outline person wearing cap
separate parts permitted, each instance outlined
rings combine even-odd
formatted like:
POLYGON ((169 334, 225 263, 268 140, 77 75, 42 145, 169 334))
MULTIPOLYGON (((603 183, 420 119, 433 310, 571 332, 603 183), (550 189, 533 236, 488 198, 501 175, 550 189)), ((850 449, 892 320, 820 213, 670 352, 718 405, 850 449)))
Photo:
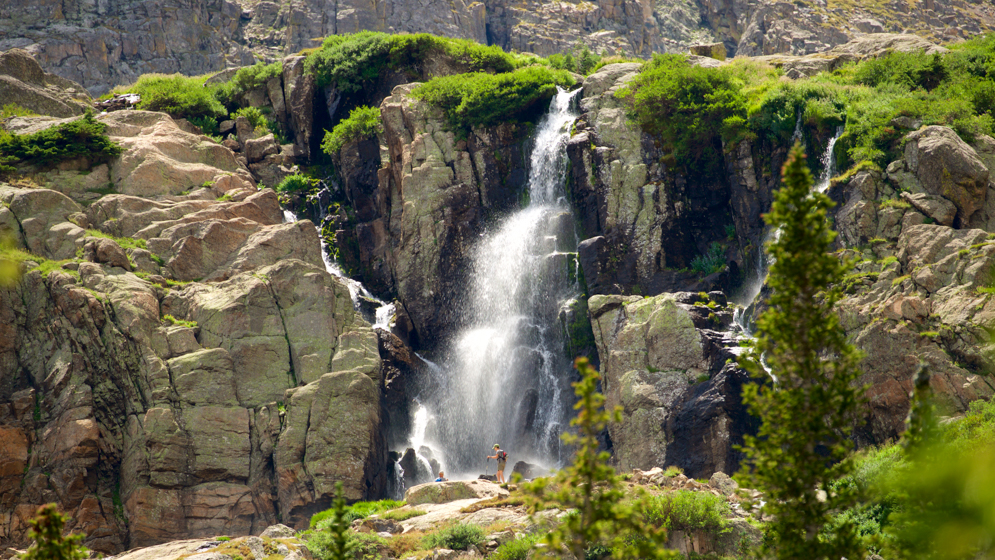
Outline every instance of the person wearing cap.
POLYGON ((499 444, 494 444, 493 448, 496 454, 492 456, 488 456, 488 459, 497 459, 497 470, 496 477, 499 484, 505 483, 504 474, 503 475, 507 459, 507 453, 500 449, 499 444))

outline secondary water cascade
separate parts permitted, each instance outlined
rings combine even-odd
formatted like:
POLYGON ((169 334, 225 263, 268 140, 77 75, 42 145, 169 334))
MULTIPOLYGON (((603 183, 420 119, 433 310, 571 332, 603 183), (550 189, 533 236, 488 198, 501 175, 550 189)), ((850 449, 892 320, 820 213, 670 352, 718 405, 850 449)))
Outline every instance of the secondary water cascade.
MULTIPOLYGON (((770 262, 765 250, 761 249, 758 253, 756 271, 752 278, 745 283, 739 298, 741 307, 735 311, 734 318, 735 322, 746 337, 753 337, 753 329, 754 311, 760 299, 762 288, 766 280, 770 262)), ((817 181, 813 186, 813 192, 825 193, 828 189, 832 178, 836 172, 836 162, 833 156, 836 143, 845 131, 845 124, 837 127, 834 135, 829 141, 820 159, 822 170, 817 181)), ((772 230, 768 228, 764 235, 762 247, 766 247, 767 243, 776 238, 780 234, 780 230, 772 230)), ((799 114, 792 140, 792 144, 801 139, 801 118, 799 114)))
POLYGON ((570 207, 565 198, 566 146, 570 125, 577 116, 572 105, 576 92, 559 91, 538 126, 531 155, 527 205, 506 217, 483 235, 474 250, 461 311, 465 327, 450 341, 432 371, 426 394, 420 395, 419 413, 431 417, 411 443, 429 447, 451 478, 475 478, 478 473, 494 471, 494 463, 486 460, 496 442, 509 454, 508 476, 515 461, 522 460, 550 467, 560 463, 559 434, 568 426, 567 416, 572 400, 571 369, 558 319, 561 305, 579 291, 567 270, 577 262, 572 254, 577 244, 570 207))

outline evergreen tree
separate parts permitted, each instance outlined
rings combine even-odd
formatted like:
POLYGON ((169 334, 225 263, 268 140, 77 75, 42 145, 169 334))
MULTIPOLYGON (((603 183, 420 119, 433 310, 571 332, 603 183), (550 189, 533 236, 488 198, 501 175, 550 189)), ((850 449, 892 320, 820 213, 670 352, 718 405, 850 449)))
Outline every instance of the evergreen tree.
POLYGON ((323 560, 353 560, 356 544, 349 534, 351 518, 349 517, 344 494, 343 485, 340 480, 336 485, 336 496, 333 501, 332 514, 325 531, 313 533, 308 543, 309 547, 313 547, 316 555, 323 560))
POLYGON ((48 504, 39 508, 35 518, 30 523, 29 537, 35 541, 26 552, 21 556, 22 560, 82 560, 87 558, 87 549, 80 544, 84 538, 83 534, 62 535, 65 523, 65 519, 59 512, 55 504, 48 504))
POLYGON ((833 514, 855 503, 856 495, 845 486, 834 487, 834 482, 852 472, 850 428, 863 391, 856 384, 860 354, 848 344, 832 305, 841 297, 838 288, 846 267, 830 250, 835 234, 828 225, 826 212, 833 204, 825 195, 811 190, 812 180, 801 146, 794 146, 783 169, 783 184, 764 220, 779 233, 767 248, 773 261, 767 281, 771 291, 769 307, 757 321, 758 334, 751 354, 741 360, 742 365, 764 381, 744 386, 743 399, 752 414, 763 420, 757 437, 745 437, 742 481, 765 492, 765 512, 772 516, 771 533, 766 545, 777 558, 814 560, 864 557, 853 525, 844 523, 828 538, 819 536, 833 514), (770 369, 766 372, 758 358, 761 354, 770 369))
POLYGON ((604 431, 609 420, 620 421, 620 408, 610 414, 604 410, 605 397, 598 391, 600 375, 586 358, 576 358, 575 367, 581 375, 581 380, 573 384, 579 400, 575 406, 578 413, 570 424, 578 428, 578 435, 566 433, 560 437, 566 445, 578 447, 572 465, 560 471, 551 479, 542 478, 526 486, 525 491, 532 495, 532 509, 556 508, 575 512, 563 518, 558 526, 545 537, 546 556, 558 557, 561 550, 568 551, 574 558, 583 559, 594 546, 612 549, 612 559, 635 558, 650 560, 677 557, 677 553, 665 549, 666 532, 645 522, 644 500, 627 501, 621 480, 609 464, 610 454, 599 450, 598 435, 604 431))

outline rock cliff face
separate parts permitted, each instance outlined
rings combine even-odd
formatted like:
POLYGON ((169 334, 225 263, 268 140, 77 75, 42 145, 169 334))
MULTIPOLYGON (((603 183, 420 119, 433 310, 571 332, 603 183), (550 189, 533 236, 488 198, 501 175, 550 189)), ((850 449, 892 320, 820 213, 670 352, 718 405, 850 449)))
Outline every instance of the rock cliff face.
MULTIPOLYGON (((71 515, 70 529, 87 533, 87 546, 104 554, 181 537, 255 533, 278 521, 303 528, 310 514, 329 505, 336 481, 344 481, 348 499, 382 496, 388 476, 382 400, 384 392, 378 337, 355 310, 347 288, 324 270, 316 230, 308 221, 285 224, 273 190, 257 190, 231 152, 201 136, 185 133, 165 114, 127 111, 105 116, 111 135, 126 151, 98 170, 34 173, 35 186, 0 186, 0 232, 40 258, 62 261, 42 270, 24 262, 25 275, 15 286, 0 289, 0 441, 0 543, 23 543, 32 513, 41 503, 54 502, 71 515), (110 184, 119 194, 99 195, 110 184)), ((61 121, 36 116, 9 123, 16 130, 35 130, 61 121)))
POLYGON ((732 311, 726 308, 724 295, 717 292, 708 297, 682 292, 644 298, 639 296, 595 296, 589 299, 590 313, 602 367, 607 408, 622 406, 622 421, 608 425, 617 467, 624 471, 671 465, 680 467, 692 478, 706 477, 717 471, 738 471, 740 456, 733 446, 742 442, 743 434, 755 428, 739 397, 743 384, 749 381, 749 375, 734 365, 737 340, 724 332, 732 322, 732 311))
POLYGON ((438 110, 409 96, 416 83, 396 87, 380 106, 384 127, 382 146, 370 138, 344 146, 339 157, 345 195, 355 213, 355 220, 336 232, 336 242, 362 278, 376 292, 396 294, 412 324, 414 336, 428 346, 442 339, 460 319, 454 315, 456 299, 462 295, 470 250, 489 217, 514 206, 527 180, 525 151, 528 134, 525 125, 507 123, 491 129, 473 130, 466 139, 458 139, 438 110))
MULTIPOLYGON (((578 251, 586 281, 592 294, 650 294, 682 290, 705 291, 730 287, 730 276, 735 277, 750 256, 749 246, 756 247, 763 228, 758 216, 769 206, 771 190, 778 178, 758 171, 763 166, 754 164, 753 147, 747 143, 727 148, 726 175, 710 180, 678 173, 668 168, 657 145, 626 117, 627 106, 616 94, 639 72, 638 63, 609 64, 586 79, 581 104, 582 114, 567 147, 572 167, 569 183, 582 238, 578 251), (732 262, 731 270, 704 277, 688 270, 694 258, 708 251, 714 242, 722 246, 723 255, 732 262)), ((766 155, 776 162, 784 158, 783 150, 766 155)))
POLYGON ((785 2, 774 0, 600 0, 596 2, 549 2, 538 0, 514 3, 503 0, 442 2, 435 0, 414 3, 402 0, 368 3, 354 1, 230 0, 130 0, 108 4, 46 0, 38 2, 10 2, 0 7, 0 51, 21 47, 35 56, 47 71, 82 84, 93 94, 103 93, 115 85, 130 83, 145 72, 200 74, 263 60, 275 60, 319 44, 324 36, 368 30, 390 32, 426 32, 546 55, 585 45, 600 53, 647 57, 656 52, 686 52, 691 45, 720 42, 730 55, 807 54, 822 51, 866 33, 915 33, 942 42, 971 37, 995 29, 995 10, 990 3, 964 0, 935 0, 913 3, 896 0, 865 6, 861 3, 785 2))
POLYGON ((995 266, 993 246, 995 189, 990 170, 995 168, 995 140, 981 135, 972 147, 947 127, 929 126, 907 134, 903 158, 890 163, 885 172, 865 171, 832 188, 830 194, 839 201, 835 217, 843 243, 859 261, 848 281, 849 296, 837 305, 847 333, 866 354, 862 382, 871 384, 867 423, 857 434, 863 442, 882 442, 903 432, 912 376, 920 362, 930 366, 932 387, 945 414, 962 412, 971 400, 991 397, 995 385, 988 374, 994 369, 990 330, 995 310, 990 293, 995 266))

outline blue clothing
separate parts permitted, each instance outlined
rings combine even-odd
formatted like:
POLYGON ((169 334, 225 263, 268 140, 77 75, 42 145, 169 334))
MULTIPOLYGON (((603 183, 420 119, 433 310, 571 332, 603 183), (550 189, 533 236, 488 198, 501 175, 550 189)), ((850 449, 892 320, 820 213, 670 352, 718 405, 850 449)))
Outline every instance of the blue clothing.
POLYGON ((441 477, 438 478, 434 481, 437 482, 444 482, 448 481, 448 480, 441 477))

